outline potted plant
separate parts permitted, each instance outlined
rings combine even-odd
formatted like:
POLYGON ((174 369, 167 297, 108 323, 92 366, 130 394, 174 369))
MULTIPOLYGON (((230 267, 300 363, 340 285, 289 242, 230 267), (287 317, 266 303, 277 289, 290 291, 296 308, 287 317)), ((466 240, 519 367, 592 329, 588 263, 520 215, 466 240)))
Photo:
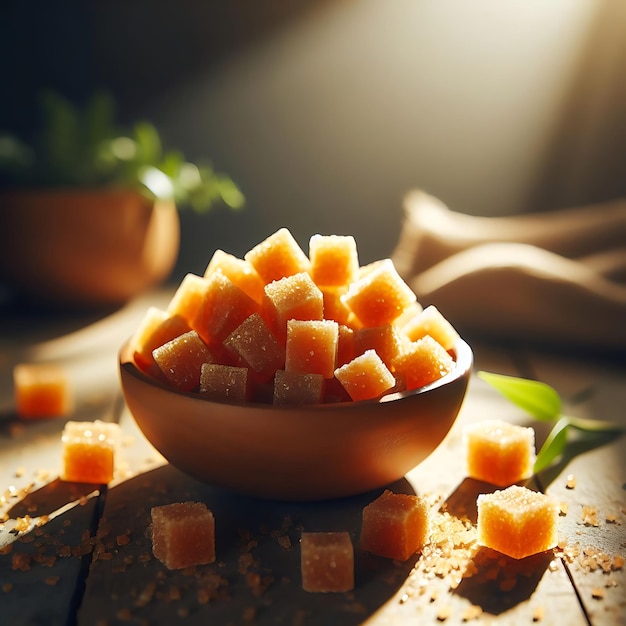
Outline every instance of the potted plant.
POLYGON ((171 271, 178 257, 180 230, 177 208, 185 206, 205 212, 218 202, 236 209, 243 205, 243 195, 229 177, 215 172, 210 165, 189 163, 180 151, 164 151, 157 128, 147 122, 137 122, 129 133, 120 131, 115 124, 113 99, 106 93, 95 94, 84 108, 78 108, 57 93, 45 92, 42 97, 42 122, 40 131, 30 144, 13 135, 0 134, 0 281, 24 296, 42 303, 85 307, 121 304, 140 291, 165 279, 171 271))

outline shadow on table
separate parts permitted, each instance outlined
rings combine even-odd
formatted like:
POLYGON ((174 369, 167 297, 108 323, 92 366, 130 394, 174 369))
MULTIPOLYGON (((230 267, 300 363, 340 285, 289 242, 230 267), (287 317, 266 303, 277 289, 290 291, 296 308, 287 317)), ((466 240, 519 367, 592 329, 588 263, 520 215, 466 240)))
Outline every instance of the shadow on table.
MULTIPOLYGON (((468 600, 474 605, 480 606, 484 613, 499 615, 530 598, 554 557, 552 551, 541 553, 521 559, 515 559, 485 547, 477 546, 472 556, 473 570, 470 576, 468 571, 454 592, 468 600)), ((501 488, 491 484, 470 478, 466 478, 449 497, 445 504, 445 510, 456 517, 469 519, 475 526, 477 522, 477 499, 480 494, 491 493, 501 488)), ((532 478, 525 485, 532 489, 538 489, 532 478)))
MULTIPOLYGON (((78 624, 92 624, 98 619, 114 621, 118 615, 159 624, 170 624, 184 616, 186 624, 235 624, 253 620, 255 624, 359 624, 393 596, 406 579, 414 564, 414 559, 402 564, 361 552, 358 547, 362 508, 382 493, 382 489, 354 497, 311 503, 265 501, 237 495, 199 483, 168 464, 109 489, 99 531, 101 546, 97 546, 78 620, 78 624), (182 570, 170 571, 151 554, 150 509, 155 506, 190 500, 204 502, 215 515, 217 562, 182 570), (303 531, 348 531, 355 547, 355 590, 348 593, 307 593, 301 587, 299 539, 303 531)), ((409 483, 403 480, 388 486, 396 492, 414 493, 409 483)))

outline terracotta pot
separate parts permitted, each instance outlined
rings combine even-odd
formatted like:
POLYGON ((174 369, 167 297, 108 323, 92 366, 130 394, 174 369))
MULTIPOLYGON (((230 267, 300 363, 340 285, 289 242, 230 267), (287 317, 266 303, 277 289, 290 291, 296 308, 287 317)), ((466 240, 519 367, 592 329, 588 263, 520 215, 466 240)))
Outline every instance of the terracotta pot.
POLYGON ((95 307, 121 304, 143 290, 164 280, 171 272, 178 256, 180 236, 179 218, 175 205, 170 202, 151 202, 136 192, 127 190, 67 190, 12 191, 0 193, 0 280, 22 295, 44 305, 95 307))

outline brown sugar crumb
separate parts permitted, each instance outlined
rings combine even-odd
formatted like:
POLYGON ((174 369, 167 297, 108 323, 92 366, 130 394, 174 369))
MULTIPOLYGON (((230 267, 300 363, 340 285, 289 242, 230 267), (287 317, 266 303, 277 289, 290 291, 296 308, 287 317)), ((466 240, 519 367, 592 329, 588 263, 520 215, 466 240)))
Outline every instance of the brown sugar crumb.
POLYGON ((14 544, 10 543, 0 548, 0 555, 4 555, 8 554, 12 551, 13 547, 13 545, 14 544))
POLYGON ((13 553, 12 558, 12 569, 15 571, 26 571, 30 570, 30 556, 26 554, 22 553, 13 553))
POLYGON ((60 578, 59 576, 50 576, 45 579, 45 584, 50 586, 54 586, 59 582, 60 578))
POLYGON ((256 618, 256 614, 257 612, 256 607, 249 606, 251 607, 246 607, 243 612, 242 619, 243 622, 253 622, 256 618))
POLYGON ((31 518, 28 514, 23 517, 19 517, 16 519, 15 530, 18 532, 24 532, 28 530, 30 526, 31 522, 31 518))
POLYGON ((180 600, 181 598, 181 592, 179 587, 175 586, 171 586, 168 591, 167 596, 168 599, 172 601, 180 600))
POLYGON ((440 607, 437 612, 436 617, 438 621, 443 622, 445 621, 451 616, 452 612, 452 608, 447 605, 443 605, 445 606, 440 607))
POLYGON ((533 622, 539 622, 543 620, 545 614, 545 610, 543 606, 539 606, 535 607, 532 614, 532 618, 533 622))
POLYGON ((119 609, 116 613, 116 617, 121 621, 128 621, 132 620, 132 614, 129 608, 123 608, 119 609))
POLYGON ((248 572, 246 575, 246 583, 256 597, 259 597, 264 594, 274 581, 274 577, 270 575, 262 576, 256 572, 248 572))
POLYGON ((60 545, 58 552, 58 556, 64 558, 71 556, 71 547, 68 545, 62 545, 61 547, 60 545))
POLYGON ((124 546, 129 544, 131 540, 130 536, 127 534, 121 534, 123 535, 118 535, 116 538, 116 542, 119 547, 124 546))
POLYGON ((600 600, 604 598, 605 596, 605 591, 603 588, 595 587, 591 590, 591 594, 592 598, 600 600))
POLYGON ((135 607, 143 607, 148 605, 151 601, 153 597, 156 590, 156 582, 152 581, 145 586, 141 591, 135 602, 135 607))
POLYGON ((615 555, 612 560, 611 569, 615 571, 624 569, 623 568, 625 563, 625 559, 623 556, 619 555, 615 555))
POLYGON ((465 609, 462 616, 462 620, 465 622, 480 618, 483 612, 481 607, 477 605, 472 604, 465 609))
POLYGON ((559 502, 559 515, 562 516, 566 516, 568 512, 568 503, 564 501, 560 501, 562 502, 559 502))
POLYGON ((566 482, 566 488, 569 489, 574 489, 576 486, 576 479, 574 475, 575 474, 568 474, 566 482))
POLYGON ((596 507, 587 505, 583 505, 582 508, 581 517, 582 523, 587 526, 599 527, 598 513, 596 507))
POLYGON ((517 577, 507 577, 502 580, 499 584, 499 589, 504 592, 513 590, 517 584, 517 577))
POLYGON ((606 514, 605 519, 606 522, 612 524, 616 524, 620 525, 621 523, 615 514, 609 513, 610 514, 606 514))
POLYGON ((10 592, 13 588, 13 583, 9 583, 4 583, 2 586, 2 590, 5 594, 6 593, 10 592))

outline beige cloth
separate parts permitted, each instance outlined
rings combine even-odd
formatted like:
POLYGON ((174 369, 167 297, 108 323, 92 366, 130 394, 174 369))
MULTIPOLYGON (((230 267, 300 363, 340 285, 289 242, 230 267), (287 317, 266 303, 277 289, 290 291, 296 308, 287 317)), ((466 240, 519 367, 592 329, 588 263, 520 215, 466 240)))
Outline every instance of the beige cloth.
POLYGON ((539 214, 528 214, 506 217, 476 217, 452 211, 437 199, 421 191, 414 191, 405 198, 405 217, 398 243, 392 257, 399 272, 416 293, 422 305, 433 304, 462 332, 578 347, 616 351, 626 351, 626 201, 620 200, 609 203, 539 214))

